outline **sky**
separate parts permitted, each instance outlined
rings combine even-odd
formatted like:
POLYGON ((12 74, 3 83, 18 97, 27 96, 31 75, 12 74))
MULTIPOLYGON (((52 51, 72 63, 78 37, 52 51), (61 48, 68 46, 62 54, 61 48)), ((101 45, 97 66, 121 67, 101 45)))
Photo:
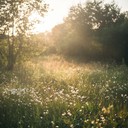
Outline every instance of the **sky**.
MULTIPOLYGON (((122 10, 123 11, 128 11, 128 0, 114 0, 115 2, 122 10)), ((105 1, 110 3, 110 2, 114 1, 112 0, 105 0, 105 1)))
MULTIPOLYGON (((44 0, 48 5, 49 3, 49 9, 44 18, 40 18, 39 16, 39 19, 41 19, 41 23, 36 25, 35 26, 35 30, 33 31, 38 32, 50 31, 55 25, 56 25, 63 22, 64 16, 65 18, 68 14, 68 12, 71 6, 74 5, 78 4, 80 1, 80 3, 84 2, 83 3, 87 1, 88 0, 44 0)), ((128 10, 128 0, 115 0, 115 3, 120 7, 122 11, 124 11, 128 10)), ((104 0, 105 3, 109 3, 113 1, 114 0, 104 0)), ((37 18, 36 16, 35 18, 37 18)))

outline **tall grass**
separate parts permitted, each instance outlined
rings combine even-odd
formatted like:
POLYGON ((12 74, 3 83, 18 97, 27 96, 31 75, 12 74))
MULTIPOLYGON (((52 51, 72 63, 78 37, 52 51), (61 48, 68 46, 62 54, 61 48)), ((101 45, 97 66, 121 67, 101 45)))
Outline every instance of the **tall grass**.
POLYGON ((53 57, 39 58, 28 62, 22 66, 15 69, 14 73, 1 73, 0 78, 1 85, 0 90, 0 128, 115 128, 128 128, 128 71, 127 67, 123 66, 102 65, 97 63, 87 64, 80 64, 66 61, 62 58, 58 56, 51 56, 53 57))

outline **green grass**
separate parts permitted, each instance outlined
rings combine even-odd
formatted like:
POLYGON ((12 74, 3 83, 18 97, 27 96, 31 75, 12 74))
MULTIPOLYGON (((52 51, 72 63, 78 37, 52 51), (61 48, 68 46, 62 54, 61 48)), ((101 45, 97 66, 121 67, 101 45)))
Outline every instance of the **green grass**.
POLYGON ((126 66, 102 65, 98 63, 85 64, 77 63, 71 61, 69 62, 58 56, 53 56, 49 57, 46 57, 35 59, 30 62, 26 62, 23 66, 17 67, 13 73, 5 72, 0 74, 0 128, 127 128, 128 126, 128 69, 126 66))

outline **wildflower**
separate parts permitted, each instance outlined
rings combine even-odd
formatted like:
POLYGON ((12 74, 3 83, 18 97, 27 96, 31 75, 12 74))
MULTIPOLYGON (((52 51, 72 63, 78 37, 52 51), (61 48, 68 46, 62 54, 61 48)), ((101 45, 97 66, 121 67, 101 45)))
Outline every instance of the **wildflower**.
POLYGON ((62 112, 62 116, 65 116, 66 115, 65 111, 63 114, 62 112))
POLYGON ((87 120, 83 121, 86 123, 89 122, 88 118, 87 120))
POLYGON ((69 116, 73 116, 72 115, 70 111, 69 109, 67 112, 67 113, 69 116))
POLYGON ((86 103, 87 107, 89 104, 87 101, 86 103))
POLYGON ((79 112, 82 112, 82 109, 80 109, 79 112))
POLYGON ((73 123, 72 125, 71 123, 70 128, 74 128, 73 123))
POLYGON ((54 125, 55 124, 54 121, 52 121, 50 122, 54 125))
POLYGON ((91 120, 91 124, 94 124, 95 123, 94 119, 92 122, 91 120))

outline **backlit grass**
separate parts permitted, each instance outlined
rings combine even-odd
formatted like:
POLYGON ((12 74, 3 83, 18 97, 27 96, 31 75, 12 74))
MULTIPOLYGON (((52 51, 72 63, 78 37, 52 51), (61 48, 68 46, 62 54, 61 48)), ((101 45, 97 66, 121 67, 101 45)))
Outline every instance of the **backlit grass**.
POLYGON ((0 128, 115 128, 128 128, 128 71, 127 67, 123 66, 106 65, 102 65, 98 63, 84 64, 76 63, 72 61, 68 62, 63 58, 59 56, 46 57, 35 59, 15 69, 15 71, 11 74, 7 72, 1 73, 0 78, 1 85, 0 88, 0 128))

